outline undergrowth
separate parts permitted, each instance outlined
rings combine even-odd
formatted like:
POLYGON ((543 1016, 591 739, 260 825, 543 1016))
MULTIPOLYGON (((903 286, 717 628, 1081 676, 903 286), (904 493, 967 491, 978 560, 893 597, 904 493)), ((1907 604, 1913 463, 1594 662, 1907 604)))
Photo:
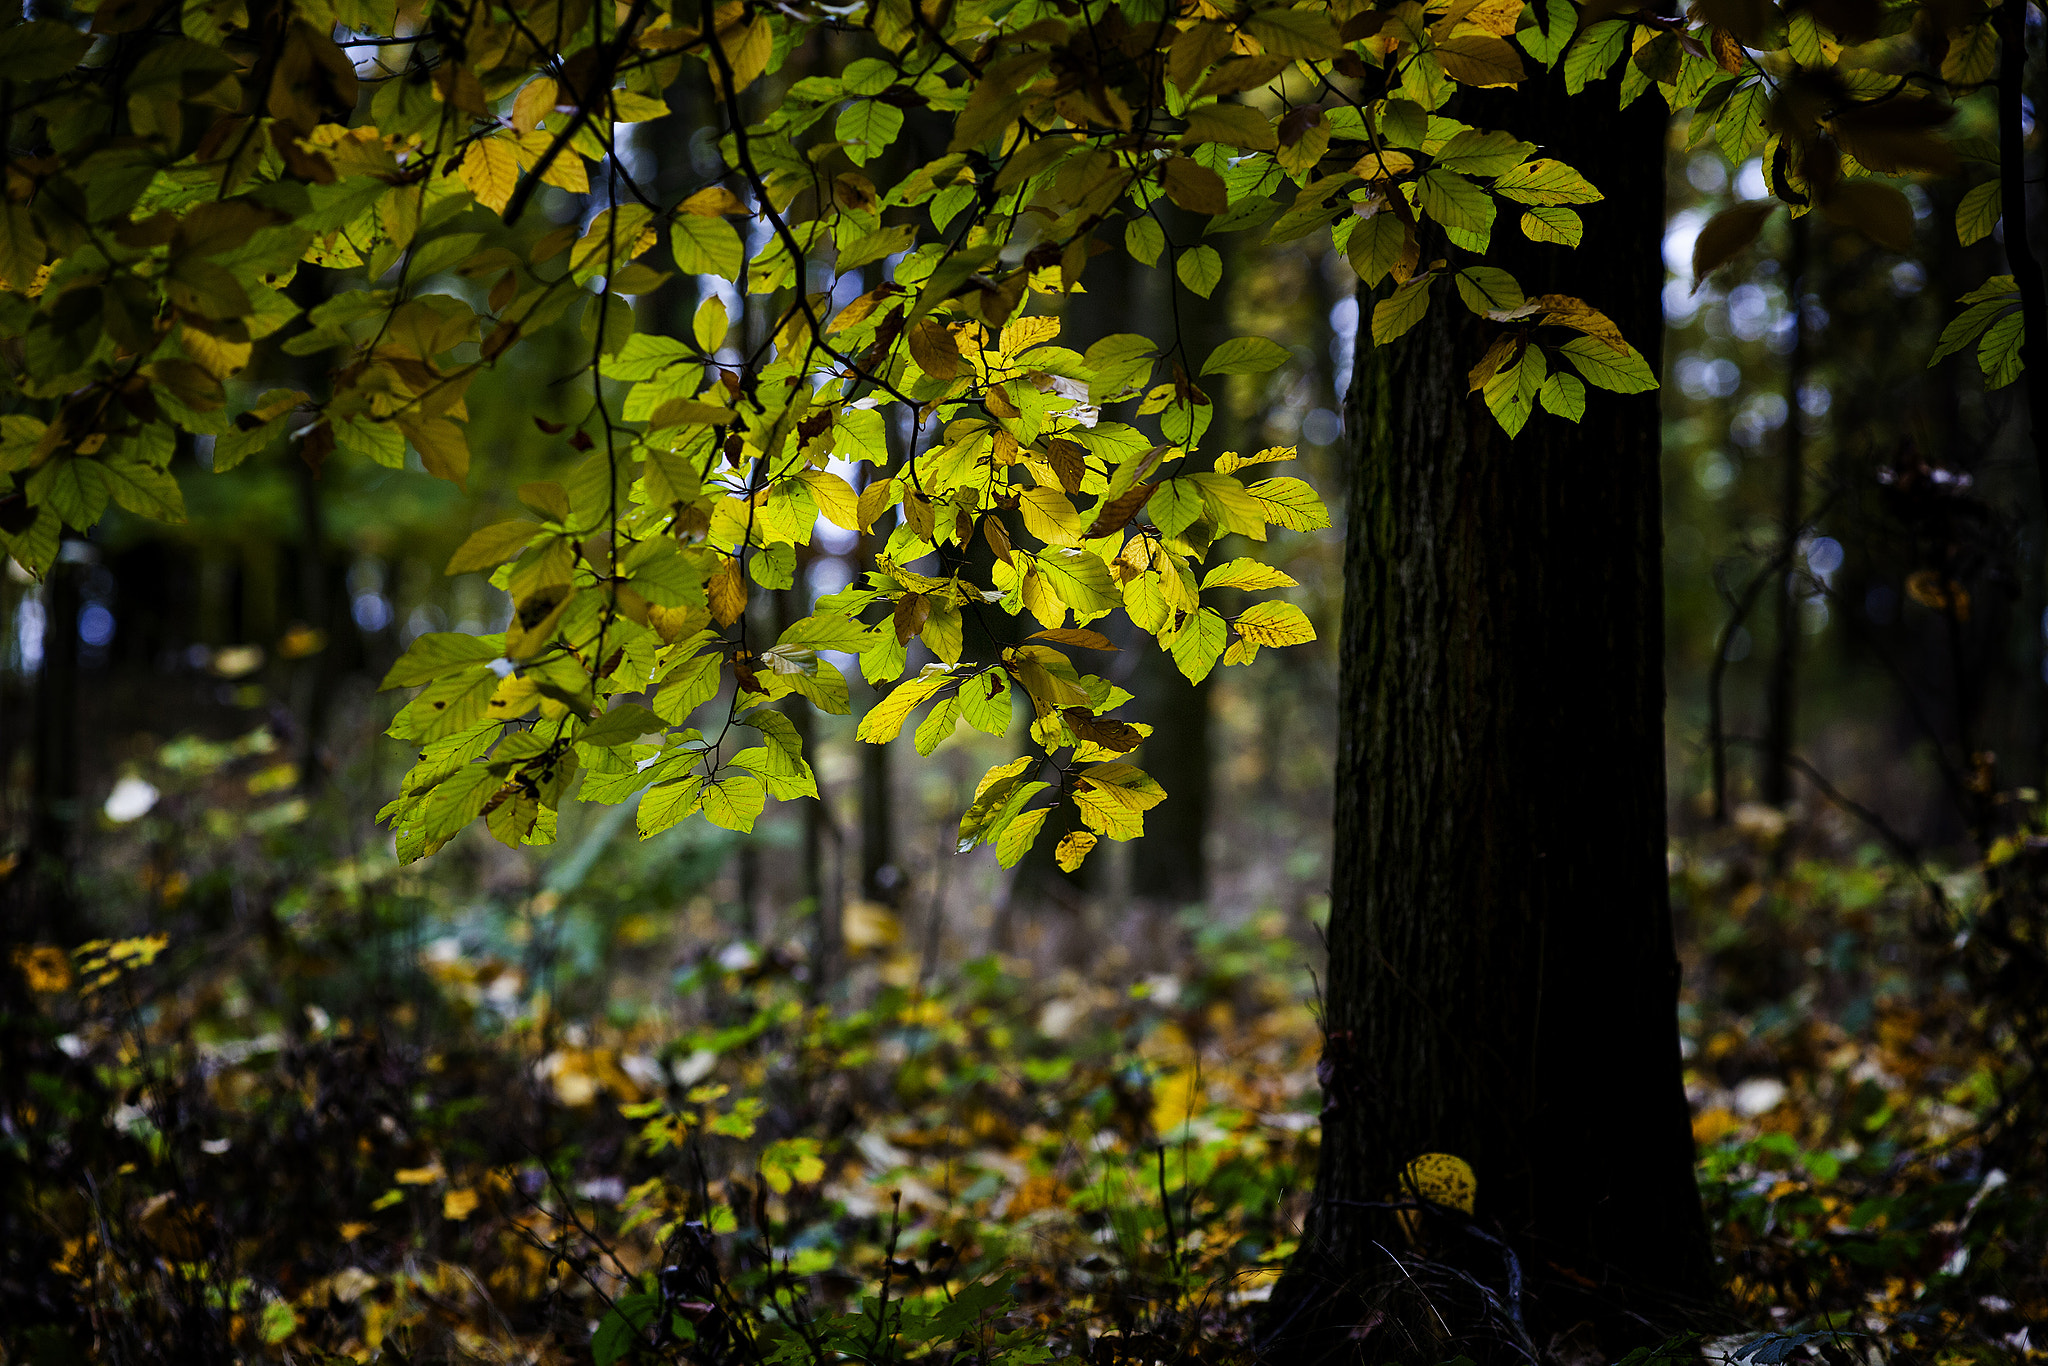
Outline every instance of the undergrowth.
MULTIPOLYGON (((801 914, 758 929, 718 918, 704 893, 727 849, 677 844, 654 859, 612 849, 534 887, 501 886, 457 863, 431 879, 374 855, 306 855, 308 814, 246 799, 233 821, 178 825, 176 795, 92 889, 107 940, 23 951, 14 965, 5 1084, 4 1361, 694 1361, 710 1366, 821 1366, 834 1362, 1232 1362, 1255 1357, 1258 1321, 1306 1212, 1316 1152, 1314 932, 1276 914, 1181 918, 1175 974, 1039 973, 999 955, 933 965, 877 907, 848 915, 850 962, 829 987, 812 972, 801 914)), ((1755 822, 1674 852, 1674 885, 1690 967, 1682 1022, 1703 1189, 1727 1283, 1720 1331, 1668 1345, 1667 1359, 2020 1362, 2048 1349, 2043 1170, 2028 1048, 1968 955, 1988 889, 1983 869, 1946 876, 1938 905, 1921 877, 1818 820, 1801 840, 1755 822)), ((192 767, 190 797, 221 809, 220 783, 263 759, 225 750, 192 767)), ((1571 1362, 1569 1341, 1523 1354, 1571 1362)))

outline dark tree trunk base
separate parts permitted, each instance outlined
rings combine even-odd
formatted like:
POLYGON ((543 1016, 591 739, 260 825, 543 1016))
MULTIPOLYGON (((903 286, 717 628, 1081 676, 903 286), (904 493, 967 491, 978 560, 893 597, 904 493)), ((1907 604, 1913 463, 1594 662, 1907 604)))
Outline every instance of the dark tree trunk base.
MULTIPOLYGON (((1425 321, 1393 345, 1361 344, 1349 401, 1350 470, 1334 859, 1325 1019, 1323 1139, 1316 1195, 1301 1247, 1267 1323, 1283 1354, 1412 1360, 1619 1357, 1710 1300, 1713 1282, 1678 1054, 1676 962, 1666 884, 1658 397, 1591 392, 1581 425, 1538 414, 1510 441, 1467 388, 1466 374, 1497 332, 1444 289, 1425 321), (1477 1176, 1475 1226, 1497 1243, 1439 1228, 1428 1243, 1460 1322, 1422 1284, 1395 1219, 1371 1206, 1395 1198, 1405 1165, 1427 1152, 1462 1157, 1477 1176), (1503 1245, 1520 1263, 1522 1331, 1512 1325, 1503 1245), (1434 1334, 1452 1343, 1436 1358, 1422 1344, 1434 1334)), ((1584 172, 1609 198, 1585 208, 1585 242, 1577 251, 1527 244, 1507 211, 1494 226, 1494 254, 1529 294, 1573 294, 1606 311, 1655 364, 1661 328, 1662 113, 1653 97, 1618 115, 1610 86, 1567 99, 1556 76, 1470 97, 1453 113, 1478 127, 1508 129, 1584 172)), ((1376 299, 1362 296, 1361 334, 1376 299)), ((1424 262, 1449 253, 1424 242, 1424 262)))

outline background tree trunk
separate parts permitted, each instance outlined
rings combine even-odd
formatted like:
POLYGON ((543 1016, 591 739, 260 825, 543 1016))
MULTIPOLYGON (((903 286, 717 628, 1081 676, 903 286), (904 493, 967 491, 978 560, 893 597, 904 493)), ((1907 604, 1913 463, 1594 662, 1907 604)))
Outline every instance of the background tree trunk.
MULTIPOLYGON (((1190 682, 1167 652, 1141 639, 1131 689, 1135 695, 1132 717, 1150 723, 1154 730, 1134 759, 1169 793, 1168 800, 1146 814, 1146 837, 1130 845, 1130 891, 1163 922, 1154 928, 1161 951, 1172 943, 1172 912, 1206 899, 1210 890, 1206 840, 1211 818, 1211 720, 1214 688, 1220 665, 1198 684, 1190 682)), ((1204 356, 1239 332, 1232 322, 1231 285, 1244 262, 1225 237, 1218 245, 1229 254, 1223 280, 1206 301, 1183 290, 1179 316, 1190 355, 1204 356)), ((1199 381, 1211 399, 1211 420, 1191 469, 1209 469, 1223 450, 1250 452, 1239 415, 1232 406, 1230 376, 1216 376, 1199 381)), ((1160 268, 1142 279, 1140 319, 1166 321, 1174 316, 1166 292, 1177 287, 1162 257, 1160 268)), ((1164 216, 1178 242, 1196 242, 1199 230, 1185 215, 1169 212, 1164 216)))
POLYGON ((1779 553, 1783 563, 1778 572, 1775 599, 1775 650, 1767 685, 1765 743, 1760 787, 1764 802, 1783 810, 1794 795, 1791 761, 1795 736, 1796 686, 1801 633, 1801 564, 1796 544, 1806 525, 1805 446, 1801 420, 1800 393, 1806 379, 1808 352, 1803 301, 1811 281, 1813 228, 1811 215, 1789 222, 1790 245, 1784 267, 1795 335, 1786 375, 1787 415, 1780 443, 1781 474, 1779 520, 1779 553))
MULTIPOLYGON (((1679 1067, 1676 964, 1666 884, 1658 400, 1655 394, 1622 398, 1593 389, 1581 427, 1540 414, 1510 443, 1466 385, 1491 329, 1443 289, 1427 319, 1398 343, 1373 348, 1366 337, 1373 299, 1361 299, 1360 347, 1347 407, 1352 448, 1325 1043, 1323 1137, 1315 1203, 1298 1258, 1275 1306, 1274 1332, 1295 1331, 1384 1269, 1403 1235, 1385 1214, 1357 1206, 1394 1197, 1404 1165, 1423 1152, 1454 1153, 1476 1172, 1478 1225, 1502 1231, 1520 1252, 1535 1340, 1592 1320, 1608 1353, 1644 1329, 1625 1318, 1707 1295, 1711 1272, 1679 1067)), ((1576 251, 1527 245, 1505 212, 1493 238, 1528 293, 1575 293, 1605 310, 1654 361, 1659 347, 1663 197, 1646 168, 1661 166, 1665 122, 1649 97, 1619 116, 1600 89, 1569 101, 1555 77, 1498 97, 1469 98, 1457 114, 1481 127, 1505 127, 1579 168, 1611 197, 1587 209, 1585 243, 1576 251)))

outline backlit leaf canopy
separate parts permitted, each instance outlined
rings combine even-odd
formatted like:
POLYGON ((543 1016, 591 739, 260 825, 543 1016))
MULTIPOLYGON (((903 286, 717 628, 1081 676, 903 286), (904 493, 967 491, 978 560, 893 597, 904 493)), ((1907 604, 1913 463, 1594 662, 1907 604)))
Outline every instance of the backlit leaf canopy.
MULTIPOLYGON (((508 843, 546 841, 564 800, 637 801, 645 835, 693 816, 747 830, 769 802, 816 794, 796 733, 762 729, 775 704, 850 712, 849 667, 883 690, 861 737, 941 745, 960 721, 994 734, 1021 713, 1033 750, 988 774, 961 824, 961 848, 992 843, 1009 864, 1051 823, 1071 864, 1100 836, 1131 838, 1163 792, 1124 756, 1142 732, 1111 715, 1129 696, 1091 672, 1078 636, 1121 614, 1194 678, 1311 634, 1284 599, 1210 607, 1200 595, 1222 539, 1326 528, 1329 515, 1302 479, 1249 467, 1288 459, 1202 450, 1214 383, 1258 383, 1292 356, 1258 337, 1191 354, 1178 329, 1231 269, 1233 233, 1282 242, 1326 230, 1377 293, 1369 339, 1391 345, 1435 308, 1469 309, 1492 335, 1471 387, 1506 429, 1582 415, 1588 385, 1629 394, 1656 386, 1651 367, 1592 300, 1535 296, 1486 258, 1503 213, 1529 238, 1569 250, 1604 193, 1550 150, 1459 121, 1459 87, 1512 85, 1556 65, 1583 99, 1661 97, 1734 158, 1760 154, 1773 197, 1896 242, 1912 224, 1883 178, 1955 172, 1941 123, 1993 70, 1989 10, 1945 10, 1952 33, 1873 6, 1869 34, 1832 34, 1815 11, 1701 6, 1687 20, 1568 4, 1201 3, 1197 0, 874 0, 855 6, 745 0, 434 0, 401 9, 351 0, 105 2, 0 30, 9 155, 0 222, 0 541, 34 574, 113 507, 169 521, 184 515, 175 463, 202 446, 219 473, 259 458, 408 465, 461 486, 492 454, 472 445, 468 390, 483 371, 513 362, 576 400, 562 477, 520 490, 533 516, 479 529, 448 565, 510 595, 503 636, 422 636, 386 682, 419 689, 390 728, 420 756, 384 812, 407 859, 430 853, 477 819, 508 843), (1180 292, 1175 307, 1108 339, 1062 336, 1064 306, 1102 252, 1125 252, 1180 292), (867 536, 874 568, 778 634, 762 594, 791 586, 820 521, 867 536), (618 146, 628 126, 694 146, 692 183, 663 189, 638 178, 618 146), (676 280, 702 300, 679 336, 640 332, 635 302, 676 280), (1845 56, 1882 30, 1896 60, 1845 56), (1800 71, 1835 94, 1795 100, 1800 71)), ((1998 290, 1970 304, 1945 347, 1973 345, 1995 383, 2018 373, 2018 314, 1998 290)), ((1292 581, 1232 567, 1217 586, 1282 592, 1292 581)), ((1993 196, 1965 197, 1964 240, 1989 233, 1993 196)))

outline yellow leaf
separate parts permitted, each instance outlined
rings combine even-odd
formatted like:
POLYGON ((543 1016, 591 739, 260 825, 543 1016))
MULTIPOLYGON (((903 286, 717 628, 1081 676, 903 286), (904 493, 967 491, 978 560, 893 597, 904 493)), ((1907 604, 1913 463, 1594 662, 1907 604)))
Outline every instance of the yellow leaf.
POLYGON ((460 177, 479 204, 501 214, 516 188, 519 172, 517 144, 512 139, 496 136, 485 136, 474 141, 464 156, 459 171, 460 177))
MULTIPOLYGON (((575 193, 587 193, 589 188, 587 169, 583 157, 571 147, 556 155, 541 174, 542 182, 575 193)), ((536 131, 521 135, 518 146, 519 161, 522 170, 531 169, 539 163, 554 140, 554 135, 544 131, 536 131)))
POLYGON ((707 217, 746 214, 750 211, 732 192, 721 186, 711 186, 692 194, 677 206, 679 212, 690 215, 707 217))
POLYGON ((551 77, 542 76, 530 81, 520 89, 514 100, 513 113, 513 125, 516 131, 522 134, 533 132, 554 111, 558 98, 558 83, 551 77))
POLYGON ((72 982, 70 962, 62 948, 52 945, 42 945, 14 950, 12 959, 33 992, 55 992, 65 990, 72 982))
POLYGON ((253 350, 253 343, 227 341, 182 323, 178 333, 179 344, 201 370, 216 380, 224 380, 237 373, 247 365, 253 350))
POLYGON ((395 1182, 400 1185, 430 1185, 440 1180, 446 1175, 438 1161, 427 1166, 397 1171, 394 1176, 395 1182))
MULTIPOLYGON (((765 71, 773 53, 774 40, 772 27, 765 18, 758 18, 743 31, 725 30, 715 35, 724 48, 726 59, 732 70, 732 84, 735 92, 743 92, 765 71)), ((718 71, 714 58, 713 71, 718 71)))
POLYGON ((808 489, 819 512, 834 525, 850 530, 861 530, 858 508, 858 499, 851 487, 841 476, 828 471, 809 469, 797 476, 808 489))
POLYGON ((1234 623, 1241 637, 1259 645, 1281 646, 1306 643, 1317 638, 1313 625, 1299 607, 1287 602, 1269 601, 1256 604, 1238 617, 1234 623))
POLYGON ((1195 1067, 1175 1069, 1155 1079, 1152 1086, 1152 1124, 1155 1132, 1165 1134, 1191 1119, 1200 1109, 1205 1088, 1195 1067))
POLYGON ((1464 16, 1465 22, 1503 38, 1513 37, 1523 8, 1522 0, 1482 0, 1464 16))
POLYGON ((456 1188, 446 1192, 443 1199, 442 1212, 444 1219, 457 1222, 467 1219, 478 1207, 481 1198, 475 1190, 467 1188, 456 1188))
POLYGON ((1055 851, 1056 862, 1062 870, 1070 873, 1077 870, 1087 855, 1099 841, 1095 833, 1084 831, 1070 832, 1061 839, 1055 851))
POLYGON ((1441 1153, 1425 1153, 1409 1163, 1402 1173, 1403 1194, 1412 1195, 1430 1203, 1456 1209, 1468 1215, 1474 1212, 1476 1181, 1471 1165, 1457 1156, 1441 1153))
POLYGON ((709 605, 713 616, 720 626, 729 626, 745 612, 749 592, 748 585, 737 559, 728 557, 723 559, 720 571, 708 581, 709 605))
POLYGON ((901 940, 901 922, 893 912, 878 903, 867 901, 856 901, 847 903, 842 914, 842 938, 846 947, 859 952, 891 947, 901 940))

